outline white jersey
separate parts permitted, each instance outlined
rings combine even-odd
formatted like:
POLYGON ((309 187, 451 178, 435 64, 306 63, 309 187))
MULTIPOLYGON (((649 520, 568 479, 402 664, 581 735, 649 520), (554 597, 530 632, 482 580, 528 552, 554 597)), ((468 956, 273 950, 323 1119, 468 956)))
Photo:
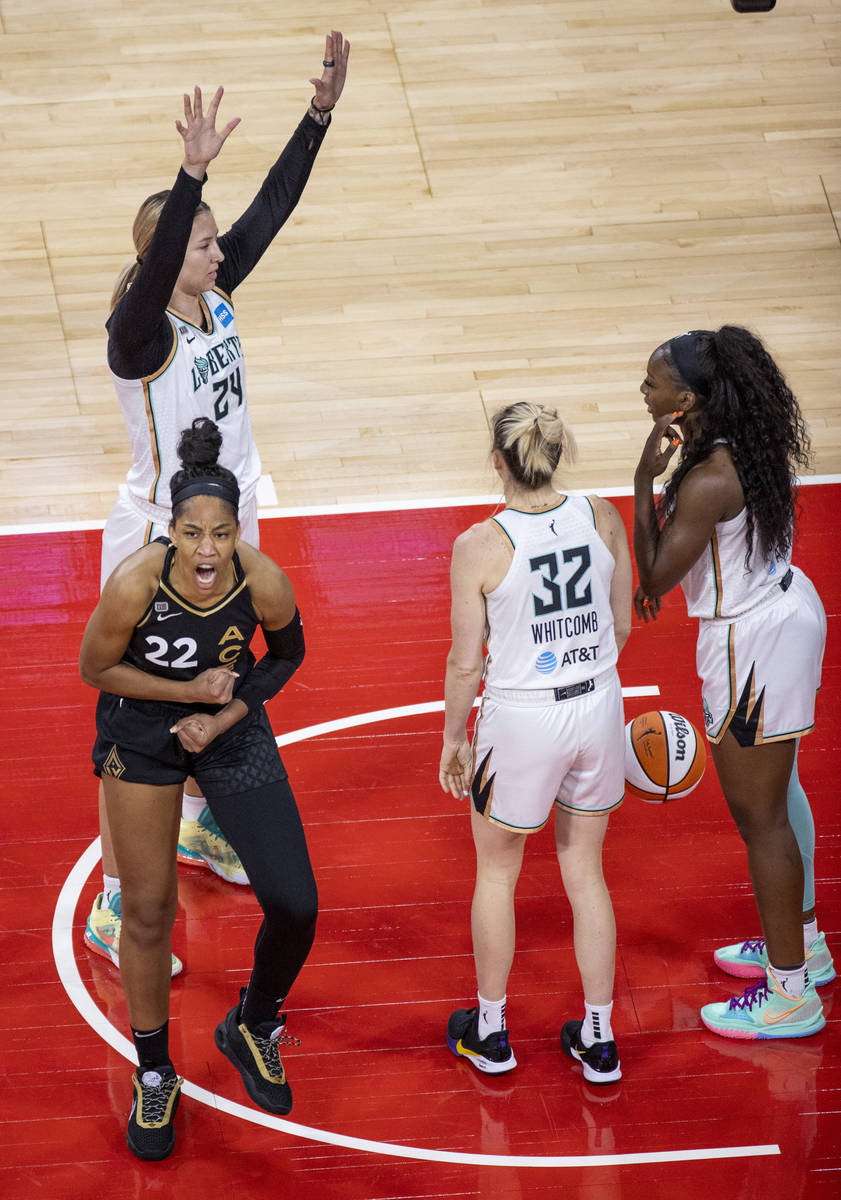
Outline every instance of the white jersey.
POLYGON ((556 507, 537 514, 507 508, 492 518, 507 535, 515 552, 505 579, 485 597, 488 622, 486 684, 496 688, 521 690, 561 688, 590 679, 614 668, 618 658, 609 593, 616 562, 596 530, 594 512, 587 497, 566 496, 556 507))
POLYGON ((180 467, 176 452, 180 435, 199 415, 214 419, 224 437, 218 463, 232 471, 239 482, 243 509, 254 499, 262 467, 252 433, 246 401, 245 368, 231 299, 216 291, 204 292, 200 301, 209 333, 170 311, 166 313, 175 334, 175 344, 165 364, 151 376, 138 379, 123 379, 111 372, 131 440, 133 464, 127 476, 128 499, 145 520, 167 525, 170 515, 169 479, 180 467))
POLYGON ((790 567, 789 558, 761 562, 755 547, 747 569, 745 565, 747 514, 746 507, 736 517, 716 525, 708 546, 681 582, 690 616, 706 619, 732 620, 774 596, 774 589, 784 578, 790 567))

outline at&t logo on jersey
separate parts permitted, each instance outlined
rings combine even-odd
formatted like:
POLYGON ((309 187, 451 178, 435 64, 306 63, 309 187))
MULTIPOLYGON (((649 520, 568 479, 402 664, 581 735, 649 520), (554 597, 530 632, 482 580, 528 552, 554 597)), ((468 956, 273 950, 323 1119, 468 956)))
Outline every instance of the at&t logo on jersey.
POLYGON ((234 319, 233 313, 226 303, 222 302, 214 309, 214 315, 223 327, 227 327, 234 319))
POLYGON ((537 671, 543 674, 548 674, 555 670, 557 663, 557 659, 554 653, 550 651, 543 651, 537 658, 535 662, 535 667, 537 671))

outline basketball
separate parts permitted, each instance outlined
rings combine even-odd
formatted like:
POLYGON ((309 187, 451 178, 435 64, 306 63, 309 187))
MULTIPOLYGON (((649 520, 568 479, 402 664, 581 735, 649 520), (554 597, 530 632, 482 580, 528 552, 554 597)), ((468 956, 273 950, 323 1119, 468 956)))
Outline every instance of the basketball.
POLYGON ((650 711, 635 718, 626 724, 625 770, 626 786, 630 793, 647 802, 660 803, 688 795, 698 784, 703 776, 706 763, 705 747, 694 725, 681 715, 665 711, 650 711))

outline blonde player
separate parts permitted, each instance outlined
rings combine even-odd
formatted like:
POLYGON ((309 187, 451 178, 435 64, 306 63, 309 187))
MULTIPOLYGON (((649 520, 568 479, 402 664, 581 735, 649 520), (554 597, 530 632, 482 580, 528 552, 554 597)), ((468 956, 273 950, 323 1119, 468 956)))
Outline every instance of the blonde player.
MULTIPOLYGON (((216 118, 223 91, 218 89, 206 109, 200 88, 184 98, 184 120, 176 122, 185 155, 172 189, 150 196, 141 206, 132 228, 137 257, 116 281, 108 323, 108 362, 129 432, 133 458, 124 493, 111 512, 104 531, 101 571, 102 583, 128 554, 167 532, 171 515, 169 479, 178 466, 176 451, 179 432, 199 416, 214 419, 224 436, 221 464, 233 472, 241 489, 240 516, 243 540, 258 545, 256 490, 261 468, 248 414, 245 368, 231 295, 257 263, 300 199, 345 82, 350 46, 335 30, 326 38, 322 77, 311 80, 316 92, 303 118, 249 206, 228 232, 220 237, 212 212, 201 196, 207 170, 240 120, 235 117, 217 132, 216 118)), ((207 867, 232 883, 249 883, 242 864, 216 824, 192 778, 185 787, 178 860, 207 867)), ((102 837, 103 892, 97 897, 87 923, 85 941, 89 949, 119 966, 121 919, 120 882, 100 786, 100 825, 102 837)), ((173 956, 173 975, 182 969, 173 956)))
POLYGON ((631 569, 625 530, 615 507, 601 498, 563 495, 551 483, 562 454, 570 458, 575 446, 556 412, 523 401, 499 411, 492 420, 492 462, 502 481, 506 508, 458 537, 452 555, 452 644, 447 662, 445 729, 439 776, 441 786, 457 798, 469 795, 477 871, 472 910, 472 938, 478 986, 478 1005, 452 1013, 446 1030, 449 1048, 481 1071, 496 1074, 516 1067, 506 1022, 506 989, 515 946, 514 894, 527 835, 542 828, 554 813, 556 846, 564 887, 573 912, 575 953, 584 992, 585 1019, 566 1022, 561 1033, 562 1050, 582 1064, 586 1080, 606 1085, 622 1078, 611 1022, 616 933, 611 901, 602 872, 602 846, 610 814, 624 796, 622 697, 615 663, 630 631, 631 569), (486 684, 471 750, 465 727, 484 671, 486 684))

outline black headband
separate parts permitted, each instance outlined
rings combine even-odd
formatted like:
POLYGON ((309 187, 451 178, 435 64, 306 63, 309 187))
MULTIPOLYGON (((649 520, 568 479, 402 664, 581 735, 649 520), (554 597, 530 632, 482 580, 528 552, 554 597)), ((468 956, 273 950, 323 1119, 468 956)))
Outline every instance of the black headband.
POLYGON ((672 339, 667 343, 668 352, 682 380, 695 392, 707 396, 711 380, 711 368, 701 360, 707 357, 704 352, 712 343, 715 334, 707 330, 693 330, 672 339), (707 346, 699 346, 700 339, 704 339, 707 346))
POLYGON ((240 494, 238 485, 235 480, 229 480, 204 476, 188 478, 171 488, 171 503, 173 508, 178 504, 187 499, 197 495, 215 496, 230 503, 237 514, 240 494))

